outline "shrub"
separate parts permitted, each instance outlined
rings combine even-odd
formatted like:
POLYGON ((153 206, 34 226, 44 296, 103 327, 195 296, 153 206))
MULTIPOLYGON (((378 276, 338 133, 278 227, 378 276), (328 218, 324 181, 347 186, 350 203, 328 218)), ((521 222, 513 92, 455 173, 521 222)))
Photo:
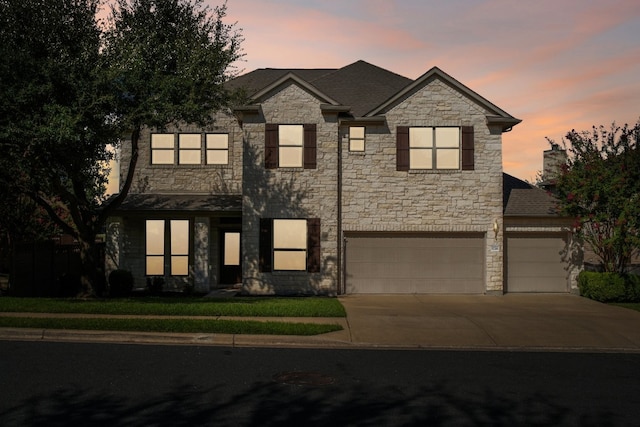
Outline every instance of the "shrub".
POLYGON ((640 302, 640 275, 633 274, 625 275, 626 285, 626 302, 640 302))
POLYGON ((109 275, 108 279, 109 285, 109 295, 112 297, 119 297, 128 296, 132 291, 134 283, 134 278, 131 272, 127 270, 118 269, 112 271, 109 275))
POLYGON ((594 272, 582 271, 578 277, 578 287, 582 296, 601 302, 633 302, 640 301, 640 276, 636 275, 621 275, 616 273, 594 272))
POLYGON ((74 297, 80 293, 82 287, 81 284, 80 274, 66 273, 59 277, 59 288, 57 296, 64 297, 74 297))
POLYGON ((158 294, 162 293, 164 287, 164 283, 165 283, 164 277, 159 276, 155 276, 153 277, 147 277, 147 290, 152 294, 158 294))
POLYGON ((620 302, 625 300, 625 281, 623 277, 616 273, 604 273, 590 272, 582 271, 578 277, 578 287, 582 296, 601 302, 620 302))

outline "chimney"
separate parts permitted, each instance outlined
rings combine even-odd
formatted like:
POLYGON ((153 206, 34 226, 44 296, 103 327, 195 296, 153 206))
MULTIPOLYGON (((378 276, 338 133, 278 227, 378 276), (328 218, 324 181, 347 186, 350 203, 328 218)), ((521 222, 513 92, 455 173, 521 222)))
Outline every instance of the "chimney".
POLYGON ((560 173, 562 166, 566 164, 567 160, 567 155, 566 150, 560 148, 559 144, 551 143, 551 149, 543 151, 543 162, 542 181, 541 185, 546 189, 551 190, 555 187, 556 180, 560 173))

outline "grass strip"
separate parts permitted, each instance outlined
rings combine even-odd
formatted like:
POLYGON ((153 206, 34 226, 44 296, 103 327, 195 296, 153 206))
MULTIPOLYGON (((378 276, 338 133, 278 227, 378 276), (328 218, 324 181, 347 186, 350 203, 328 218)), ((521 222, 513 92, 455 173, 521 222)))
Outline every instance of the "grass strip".
POLYGON ((257 335, 289 335, 310 336, 343 330, 342 326, 337 324, 322 324, 242 320, 230 320, 220 319, 216 320, 188 319, 128 319, 94 318, 89 319, 67 318, 58 318, 0 317, 0 327, 75 330, 93 330, 110 331, 184 333, 250 334, 257 335))
POLYGON ((623 307, 629 309, 635 310, 636 311, 640 311, 640 303, 614 303, 610 304, 613 305, 623 307))
POLYGON ((346 317, 345 309, 336 298, 320 297, 249 297, 219 298, 185 297, 174 298, 162 297, 136 297, 132 298, 87 300, 55 298, 19 298, 2 296, 0 300, 0 312, 64 313, 94 314, 201 316, 239 316, 272 317, 346 317))

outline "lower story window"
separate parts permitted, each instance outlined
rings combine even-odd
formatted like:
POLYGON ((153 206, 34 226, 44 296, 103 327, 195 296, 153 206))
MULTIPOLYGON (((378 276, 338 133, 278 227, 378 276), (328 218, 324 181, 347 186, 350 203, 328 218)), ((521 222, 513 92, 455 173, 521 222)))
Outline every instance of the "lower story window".
POLYGON ((273 224, 273 252, 274 270, 306 270, 307 246, 307 221, 303 219, 274 219, 273 224))
POLYGON ((146 220, 146 275, 151 276, 161 276, 165 275, 165 266, 169 266, 169 274, 173 276, 187 276, 189 272, 189 220, 146 220))
POLYGON ((261 272, 284 271, 303 271, 316 273, 321 271, 320 218, 296 219, 280 219, 262 218, 260 222, 259 267, 261 272))

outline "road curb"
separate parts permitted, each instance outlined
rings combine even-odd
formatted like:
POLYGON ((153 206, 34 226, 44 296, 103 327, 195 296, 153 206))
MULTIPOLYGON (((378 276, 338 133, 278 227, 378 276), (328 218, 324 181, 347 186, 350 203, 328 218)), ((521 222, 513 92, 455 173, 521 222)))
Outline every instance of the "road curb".
POLYGON ((28 341, 123 344, 161 345, 213 346, 240 348, 260 347, 265 348, 335 349, 405 351, 409 350, 438 351, 514 352, 553 352, 576 353, 621 353, 640 354, 640 349, 587 347, 545 347, 481 346, 401 345, 389 345, 370 343, 351 342, 338 335, 341 331, 323 335, 306 337, 296 336, 268 335, 177 333, 133 332, 91 331, 16 328, 0 328, 0 340, 9 341, 28 341), (329 339, 326 335, 333 335, 329 339))
POLYGON ((184 345, 203 345, 237 347, 296 347, 323 348, 352 347, 352 343, 345 341, 329 339, 319 336, 258 335, 230 334, 176 333, 97 331, 43 329, 21 328, 0 328, 0 340, 11 341, 36 341, 114 343, 131 344, 184 345))

